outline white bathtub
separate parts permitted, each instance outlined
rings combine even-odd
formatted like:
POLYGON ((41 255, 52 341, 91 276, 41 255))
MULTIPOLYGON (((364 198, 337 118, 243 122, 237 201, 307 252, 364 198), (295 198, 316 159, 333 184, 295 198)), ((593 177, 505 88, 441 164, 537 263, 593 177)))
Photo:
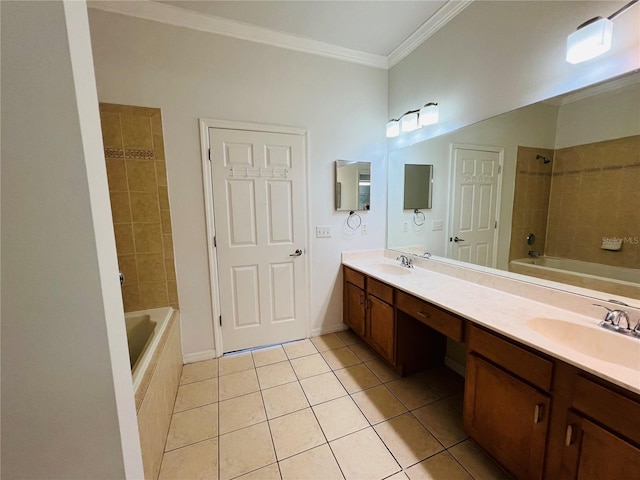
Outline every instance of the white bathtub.
POLYGON ((170 307, 159 308, 125 313, 125 319, 131 364, 134 392, 137 392, 143 377, 148 368, 155 351, 162 336, 168 325, 174 310, 170 307))
POLYGON ((640 298, 640 272, 636 269, 613 266, 562 258, 542 256, 512 260, 509 265, 509 270, 515 273, 519 273, 578 286, 633 298, 640 298))

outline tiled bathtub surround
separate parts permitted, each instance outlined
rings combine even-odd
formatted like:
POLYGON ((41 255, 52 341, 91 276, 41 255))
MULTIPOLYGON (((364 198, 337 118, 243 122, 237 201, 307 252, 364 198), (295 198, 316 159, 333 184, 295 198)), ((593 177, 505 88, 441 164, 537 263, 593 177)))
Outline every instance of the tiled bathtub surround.
POLYGON ((507 475, 470 440, 462 429, 462 378, 446 368, 437 368, 401 379, 368 347, 348 331, 238 354, 185 366, 182 377, 160 472, 160 479, 304 479, 457 479, 509 479, 507 475))
POLYGON ((122 289, 125 312, 168 306, 178 307, 177 289, 173 256, 173 247, 163 140, 162 123, 160 109, 100 103, 100 109, 103 138, 119 266, 126 279, 122 289))

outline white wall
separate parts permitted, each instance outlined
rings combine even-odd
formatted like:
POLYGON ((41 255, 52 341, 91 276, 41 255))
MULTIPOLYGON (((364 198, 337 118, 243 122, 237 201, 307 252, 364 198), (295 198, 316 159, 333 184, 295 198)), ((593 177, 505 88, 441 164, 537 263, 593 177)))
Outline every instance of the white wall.
POLYGON ((106 102, 157 107, 162 109, 179 296, 180 300, 184 354, 189 355, 214 349, 205 225, 198 118, 210 118, 307 128, 309 133, 310 270, 311 278, 310 333, 341 328, 341 313, 340 255, 342 251, 385 247, 386 173, 384 125, 387 117, 387 72, 372 68, 105 12, 90 10, 90 21, 99 99, 106 102), (334 213, 334 163, 336 159, 372 162, 373 191, 372 210, 361 216, 368 227, 368 235, 344 232, 345 213, 334 213), (315 225, 332 225, 333 238, 315 239, 315 225))
POLYGON ((627 1, 478 1, 470 5, 443 28, 391 69, 389 77, 389 116, 394 117, 432 100, 440 103, 440 124, 400 136, 389 144, 392 150, 548 98, 627 72, 640 67, 640 6, 635 6, 614 20, 614 36, 611 50, 599 58, 573 66, 565 61, 566 38, 578 25, 595 16, 608 16, 627 1))
POLYGON ((508 262, 518 145, 553 149, 554 145, 558 107, 543 103, 539 103, 468 126, 457 131, 390 152, 389 157, 389 173, 388 244, 390 248, 400 248, 404 246, 423 245, 425 250, 436 255, 445 256, 448 243, 451 155, 450 146, 454 144, 488 146, 504 149, 502 180, 503 185, 500 203, 497 268, 506 269, 508 262), (412 212, 402 210, 402 196, 404 163, 430 163, 434 165, 433 204, 432 210, 423 210, 427 221, 420 230, 413 225, 412 212), (431 222, 435 220, 445 220, 445 227, 443 231, 432 232, 431 222), (409 232, 403 232, 401 224, 405 221, 409 223, 409 232))
POLYGON ((1 474, 3 478, 139 478, 143 476, 122 306, 117 277, 117 265, 93 73, 86 7, 83 2, 2 2, 1 6, 2 28, 2 237, 1 241, 2 365, 2 445, 1 474))
POLYGON ((556 143, 555 148, 563 148, 571 146, 597 142, 640 134, 640 82, 617 90, 604 93, 578 101, 560 106, 558 117, 556 143))

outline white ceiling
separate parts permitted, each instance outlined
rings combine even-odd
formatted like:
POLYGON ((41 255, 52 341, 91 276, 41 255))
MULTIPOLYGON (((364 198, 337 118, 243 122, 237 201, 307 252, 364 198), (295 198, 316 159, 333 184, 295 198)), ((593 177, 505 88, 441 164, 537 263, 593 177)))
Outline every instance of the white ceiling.
POLYGON ((377 55, 387 56, 441 8, 446 4, 447 0, 395 1, 246 1, 241 0, 229 1, 168 1, 162 0, 161 3, 169 4, 177 7, 237 21, 334 45, 377 55))
POLYGON ((298 0, 273 1, 269 0, 226 0, 136 0, 132 1, 88 0, 89 7, 145 19, 237 38, 385 69, 390 68, 416 48, 470 4, 474 0, 359 0, 355 1, 323 0, 318 1, 298 0))

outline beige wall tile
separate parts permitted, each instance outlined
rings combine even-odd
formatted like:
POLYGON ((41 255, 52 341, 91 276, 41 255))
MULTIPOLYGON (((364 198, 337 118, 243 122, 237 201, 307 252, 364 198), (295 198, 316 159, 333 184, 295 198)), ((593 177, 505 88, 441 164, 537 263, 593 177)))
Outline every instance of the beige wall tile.
POLYGON ((129 192, 143 192, 157 194, 157 186, 154 163, 146 160, 141 160, 127 159, 125 161, 129 192))
POLYGON ((110 197, 113 220, 114 224, 121 223, 130 223, 132 218, 129 196, 128 192, 111 192, 110 197))
POLYGON ((155 135, 162 135, 163 132, 162 123, 161 113, 156 113, 151 116, 151 120, 152 132, 155 135))
POLYGON ((160 160, 165 160, 164 143, 162 134, 159 135, 153 135, 154 151, 155 159, 160 160))
POLYGON ((173 259, 174 257, 173 243, 172 236, 171 234, 166 234, 162 235, 162 246, 165 258, 169 258, 173 259))
POLYGON ((170 282, 175 282, 176 280, 175 266, 174 265, 173 259, 169 258, 165 258, 165 269, 167 277, 167 281, 170 282))
POLYGON ((131 106, 131 114, 135 115, 148 117, 152 117, 160 114, 160 109, 155 107, 135 106, 131 106))
POLYGON ((164 161, 155 161, 156 173, 157 178, 157 182, 159 186, 167 186, 167 182, 166 165, 164 161))
POLYGON ((177 283, 174 281, 167 281, 167 288, 169 303, 172 304, 178 304, 179 300, 178 301, 177 283))
POLYGON ((159 186, 158 188, 159 202, 159 206, 161 210, 169 210, 169 205, 168 190, 166 186, 159 186))
POLYGON ((133 253, 135 252, 133 230, 132 223, 125 223, 121 224, 114 225, 114 231, 116 244, 116 248, 119 255, 123 255, 133 253))
POLYGON ((128 285, 126 283, 122 288, 123 304, 125 312, 129 312, 141 310, 142 306, 140 298, 139 288, 137 284, 128 285))
POLYGON ((125 285, 138 284, 138 276, 137 271, 136 260, 135 255, 118 255, 118 263, 119 269, 125 276, 125 285))
POLYGON ((151 129, 151 119, 147 116, 122 114, 120 117, 122 128, 122 135, 124 148, 127 149, 153 150, 153 137, 151 129))
POLYGON ((128 105, 124 105, 107 103, 100 103, 99 108, 100 112, 131 114, 133 113, 133 107, 128 105))
POLYGON ((153 283, 140 283, 138 284, 140 295, 140 301, 143 309, 156 308, 162 307, 168 305, 167 287, 165 282, 155 282, 153 283))
POLYGON ((156 222, 160 222, 160 214, 157 194, 151 193, 130 192, 132 222, 143 222, 147 223, 156 222))
POLYGON ((108 183, 110 192, 128 192, 128 187, 126 174, 124 160, 122 159, 106 158, 106 164, 108 183))
POLYGON ((172 227, 170 213, 168 210, 161 210, 160 212, 161 224, 163 234, 172 234, 172 227))
POLYGON ((135 244, 135 249, 136 253, 154 253, 163 251, 163 244, 161 231, 161 227, 159 223, 143 224, 145 223, 135 223, 133 226, 133 232, 135 244))
POLYGON ((164 282, 166 281, 164 256, 160 253, 156 253, 154 254, 136 254, 136 261, 139 283, 158 282, 164 282))
POLYGON ((120 115, 116 113, 101 112, 100 114, 102 133, 104 148, 123 149, 123 142, 120 121, 120 115))

